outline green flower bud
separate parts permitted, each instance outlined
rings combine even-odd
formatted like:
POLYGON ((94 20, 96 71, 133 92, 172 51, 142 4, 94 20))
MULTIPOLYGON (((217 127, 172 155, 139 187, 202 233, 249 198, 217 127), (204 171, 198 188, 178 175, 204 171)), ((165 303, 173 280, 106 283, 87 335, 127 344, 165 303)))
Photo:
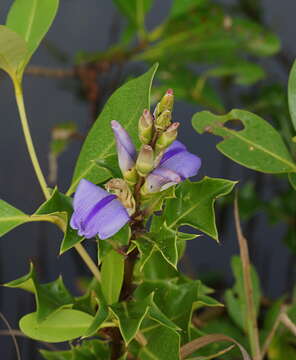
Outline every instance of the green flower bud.
POLYGON ((153 134, 153 117, 149 110, 145 109, 143 112, 143 115, 140 117, 138 125, 139 138, 140 140, 143 144, 147 144, 151 141, 153 134))
POLYGON ((168 110, 172 112, 174 101, 173 89, 168 89, 166 93, 161 100, 157 105, 155 111, 155 117, 157 117, 163 112, 166 110, 168 110))
POLYGON ((158 153, 164 150, 176 140, 178 133, 178 131, 177 130, 180 124, 179 122, 175 122, 169 126, 165 132, 163 132, 157 140, 156 143, 156 152, 158 153))
POLYGON ((154 167, 154 153, 152 147, 148 145, 143 145, 138 156, 136 164, 136 168, 139 174, 144 177, 152 171, 154 167))
POLYGON ((134 167, 130 169, 123 173, 123 176, 125 180, 128 185, 133 186, 137 183, 138 179, 138 174, 136 168, 137 167, 134 167))
POLYGON ((172 115, 171 111, 169 110, 165 110, 156 118, 155 123, 155 127, 157 130, 158 131, 163 131, 169 127, 171 123, 172 115))

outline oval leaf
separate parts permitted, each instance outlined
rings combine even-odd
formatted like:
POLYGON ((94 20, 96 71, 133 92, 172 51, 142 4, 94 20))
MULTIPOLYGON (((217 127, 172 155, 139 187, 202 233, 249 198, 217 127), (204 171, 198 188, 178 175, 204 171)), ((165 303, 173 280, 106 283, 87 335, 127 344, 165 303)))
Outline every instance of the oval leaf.
POLYGON ((113 250, 112 250, 103 258, 102 263, 101 273, 102 279, 101 285, 103 294, 108 304, 112 304, 118 301, 123 281, 124 271, 124 256, 113 250))
POLYGON ((6 71, 10 76, 10 77, 15 78, 17 72, 20 65, 25 58, 27 54, 27 47, 25 41, 15 32, 11 30, 6 26, 0 25, 0 68, 6 71))
POLYGON ((144 109, 149 107, 149 100, 152 81, 158 65, 154 65, 150 70, 143 75, 135 79, 130 81, 114 92, 106 104, 103 110, 90 131, 84 143, 77 162, 71 186, 67 193, 68 195, 73 192, 81 179, 85 178, 95 183, 101 182, 110 177, 110 173, 97 165, 96 160, 103 159, 116 152, 115 145, 115 141, 110 124, 111 120, 116 120, 120 122, 133 138, 135 144, 139 144, 138 135, 138 121, 144 109))
POLYGON ((290 114, 293 126, 296 131, 296 61, 295 61, 291 70, 289 78, 288 87, 288 97, 290 114))
POLYGON ((260 117, 250 112, 241 110, 233 110, 227 114, 222 116, 215 115, 207 111, 203 111, 194 115, 192 121, 193 126, 198 133, 207 132, 220 136, 225 139, 217 145, 218 150, 231 159, 242 165, 257 171, 268 173, 284 173, 296 171, 296 166, 281 137, 277 131, 267 122, 260 117), (231 120, 239 120, 244 126, 244 130, 233 130, 224 125, 231 120))
POLYGON ((40 323, 37 320, 37 313, 31 313, 24 316, 20 321, 19 325, 22 332, 29 337, 39 341, 52 342, 61 342, 74 339, 83 335, 93 321, 93 317, 86 313, 80 311, 69 309, 63 309, 54 313, 44 321, 40 323))
POLYGON ((6 25, 17 33, 26 41, 28 48, 28 53, 22 64, 23 70, 34 52, 47 32, 56 14, 58 8, 59 0, 15 0, 8 14, 7 18, 6 25))

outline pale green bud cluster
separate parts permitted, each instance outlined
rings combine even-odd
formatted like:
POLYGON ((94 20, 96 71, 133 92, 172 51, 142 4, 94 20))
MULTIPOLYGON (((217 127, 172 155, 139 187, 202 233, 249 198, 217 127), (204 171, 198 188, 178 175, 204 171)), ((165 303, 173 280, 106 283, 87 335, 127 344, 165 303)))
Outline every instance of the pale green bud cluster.
POLYGON ((179 126, 179 123, 171 123, 174 100, 173 90, 169 89, 156 106, 153 116, 149 110, 145 109, 139 120, 138 127, 138 135, 141 142, 143 144, 136 161, 136 166, 126 174, 123 175, 129 185, 134 185, 138 179, 136 174, 142 177, 146 177, 151 171, 157 167, 166 148, 170 146, 177 139, 177 130, 179 126))

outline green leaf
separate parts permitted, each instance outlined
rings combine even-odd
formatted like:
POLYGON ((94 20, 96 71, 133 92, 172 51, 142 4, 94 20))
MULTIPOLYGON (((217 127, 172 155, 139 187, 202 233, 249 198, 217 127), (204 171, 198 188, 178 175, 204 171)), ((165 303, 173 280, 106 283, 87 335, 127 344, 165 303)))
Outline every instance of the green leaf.
POLYGON ((102 262, 101 275, 102 279, 101 284, 103 293, 106 300, 108 304, 112 304, 118 301, 123 281, 124 271, 124 256, 113 250, 112 250, 103 258, 102 262))
POLYGON ((0 199, 0 236, 2 236, 11 230, 20 225, 30 221, 30 217, 11 205, 4 201, 0 199))
POLYGON ((40 352, 45 359, 50 360, 110 360, 109 348, 107 343, 100 340, 94 339, 96 340, 88 340, 81 343, 75 346, 71 345, 71 350, 63 351, 55 351, 41 350, 40 352))
MULTIPOLYGON (((243 276, 243 272, 241 260, 239 256, 234 256, 231 261, 232 269, 233 273, 235 277, 235 284, 233 288, 226 291, 225 294, 225 300, 227 305, 227 309, 231 318, 242 330, 247 331, 247 318, 248 314, 244 288, 243 276)), ((260 284, 258 276, 253 266, 251 268, 251 276, 253 287, 253 295, 255 307, 256 314, 258 314, 259 310, 261 294, 260 284)))
POLYGON ((136 28, 140 28, 144 27, 145 14, 149 11, 153 3, 153 0, 128 0, 130 1, 122 0, 112 0, 121 12, 123 14, 128 18, 130 23, 134 25, 136 28))
POLYGON ((153 320, 166 327, 175 331, 181 330, 178 326, 165 315, 153 301, 152 304, 149 310, 149 317, 153 320))
POLYGON ((154 216, 152 222, 151 228, 151 232, 147 235, 155 246, 161 253, 165 260, 177 270, 178 253, 177 246, 177 231, 172 229, 168 227, 165 221, 162 217, 158 216, 154 216))
POLYGON ((296 62, 295 60, 290 73, 288 85, 288 93, 289 109, 292 122, 293 125, 295 130, 296 130, 296 62))
MULTIPOLYGON (((181 284, 176 284, 172 281, 162 280, 151 280, 147 281, 144 281, 136 290, 134 294, 135 298, 139 301, 145 298, 154 291, 154 302, 160 310, 165 316, 176 324, 178 328, 182 329, 182 335, 183 341, 187 341, 189 334, 189 326, 191 322, 192 311, 194 303, 198 300, 198 294, 201 282, 197 281, 192 281, 181 284)), ((154 319, 158 321, 160 319, 154 319)))
POLYGON ((133 243, 135 243, 138 249, 140 254, 140 258, 138 263, 139 269, 142 273, 144 267, 146 263, 150 258, 152 254, 156 249, 149 237, 141 237, 134 240, 133 239, 133 243))
POLYGON ((166 207, 163 215, 166 221, 167 227, 171 229, 177 229, 183 225, 188 225, 202 231, 216 240, 218 240, 218 235, 215 222, 214 203, 216 199, 231 192, 236 182, 227 180, 204 177, 205 178, 198 182, 191 182, 187 180, 176 188, 176 198, 167 200, 166 207))
POLYGON ((148 344, 141 349, 139 353, 139 359, 144 360, 180 360, 179 354, 180 342, 180 335, 174 331, 166 327, 162 326, 159 326, 149 331, 144 331, 143 329, 143 334, 148 342, 148 344))
POLYGON ((182 15, 185 15, 189 13, 193 10, 197 8, 202 7, 207 3, 207 0, 199 0, 198 2, 195 0, 183 0, 181 1, 177 0, 173 0, 170 12, 170 18, 174 18, 178 17, 182 15))
POLYGON ((296 190, 296 173, 289 173, 288 176, 290 183, 294 190, 296 190))
POLYGON ((20 35, 24 40, 27 43, 28 51, 26 58, 22 62, 22 72, 36 49, 47 32, 55 17, 58 8, 59 0, 14 0, 7 17, 6 25, 20 35))
POLYGON ((60 250, 60 254, 62 254, 66 251, 70 249, 78 243, 79 243, 85 239, 78 235, 77 231, 71 228, 70 224, 70 220, 73 212, 72 202, 71 198, 59 192, 58 189, 54 189, 50 199, 43 203, 35 213, 34 215, 54 215, 61 218, 63 223, 63 228, 65 225, 65 231, 63 239, 61 245, 60 250))
POLYGON ((75 189, 81 179, 85 178, 95 183, 101 182, 105 180, 110 176, 109 173, 96 166, 96 160, 103 159, 116 152, 115 147, 115 141, 111 127, 110 122, 115 119, 122 124, 132 137, 135 144, 140 144, 137 136, 138 128, 137 124, 141 114, 145 108, 149 108, 150 91, 153 78, 157 68, 157 63, 147 72, 143 75, 135 79, 130 81, 114 92, 106 104, 102 112, 90 131, 85 141, 77 162, 71 186, 67 194, 71 194, 75 189))
POLYGON ((243 85, 251 85, 264 78, 265 76, 265 72, 261 66, 250 62, 242 61, 237 62, 218 66, 218 67, 211 69, 205 72, 204 76, 209 77, 220 77, 233 76, 236 84, 243 85))
POLYGON ((99 305, 99 306, 96 314, 92 322, 87 330, 84 335, 84 337, 88 337, 94 335, 100 328, 104 321, 108 318, 109 312, 108 308, 104 302, 100 300, 99 305))
POLYGON ((111 240, 113 245, 116 245, 117 247, 126 246, 130 243, 129 242, 131 235, 131 230, 129 224, 127 224, 119 230, 116 234, 112 236, 109 240, 111 240))
MULTIPOLYGON (((142 269, 141 277, 145 279, 157 280, 158 279, 170 279, 178 277, 179 273, 172 265, 165 261, 163 255, 158 250, 155 246, 150 254, 146 254, 149 255, 143 264, 142 269)), ((141 259, 139 264, 141 266, 141 259)))
POLYGON ((36 340, 48 342, 59 342, 68 341, 82 336, 90 325, 93 320, 93 317, 86 313, 80 311, 69 309, 62 309, 52 314, 45 320, 39 323, 37 319, 37 313, 31 313, 22 317, 19 324, 21 331, 27 336, 36 340))
POLYGON ((296 166, 281 137, 277 131, 267 122, 260 117, 250 112, 241 110, 233 110, 226 115, 218 116, 206 111, 201 112, 194 115, 192 121, 193 126, 197 132, 201 133, 205 132, 209 132, 224 138, 224 140, 217 145, 218 150, 231 159, 242 165, 257 171, 269 173, 277 173, 296 172, 296 166), (233 130, 224 125, 231 120, 239 120, 244 126, 244 130, 233 130))
POLYGON ((36 321, 41 322, 45 320, 53 313, 62 308, 71 307, 74 301, 73 297, 71 295, 66 288, 61 277, 58 278, 54 281, 45 284, 41 284, 37 281, 35 271, 32 263, 30 266, 30 270, 28 274, 20 278, 5 284, 3 286, 14 288, 19 288, 31 292, 35 293, 36 303, 36 321))
POLYGON ((20 65, 26 56, 27 52, 27 47, 26 43, 17 33, 2 25, 0 25, 0 69, 4 70, 9 74, 11 78, 15 78, 20 66, 20 65))
POLYGON ((151 305, 152 297, 153 299, 153 294, 152 294, 145 299, 144 299, 139 302, 135 301, 122 302, 118 304, 115 304, 110 307, 111 312, 119 322, 119 327, 123 338, 127 346, 134 337, 135 337, 139 329, 144 318, 148 312, 151 305))
POLYGON ((49 360, 73 360, 72 355, 72 351, 54 351, 44 350, 40 350, 40 352, 44 359, 49 360))

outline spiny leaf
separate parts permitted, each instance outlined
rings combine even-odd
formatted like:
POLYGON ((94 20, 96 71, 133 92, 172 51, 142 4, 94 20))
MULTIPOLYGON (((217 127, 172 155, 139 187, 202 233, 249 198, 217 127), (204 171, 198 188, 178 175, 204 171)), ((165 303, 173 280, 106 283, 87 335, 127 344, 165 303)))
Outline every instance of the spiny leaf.
POLYGON ((65 307, 71 307, 74 301, 73 297, 71 295, 66 288, 61 277, 60 277, 53 281, 45 284, 40 284, 37 280, 34 268, 32 264, 30 266, 30 270, 28 274, 20 278, 5 284, 3 286, 14 288, 20 288, 34 293, 36 300, 36 321, 41 322, 45 320, 52 314, 58 310, 65 307))
POLYGON ((135 337, 139 329, 144 318, 148 312, 152 302, 153 294, 152 294, 146 298, 140 301, 134 301, 122 302, 118 304, 115 304, 110 307, 110 310, 119 322, 120 331, 127 346, 134 337, 135 337))
POLYGON ((20 225, 30 221, 30 219, 29 215, 24 214, 23 212, 12 206, 6 202, 0 199, 0 236, 2 236, 11 230, 20 225))
POLYGON ((205 177, 205 178, 198 182, 191 182, 187 180, 177 187, 176 192, 176 198, 167 200, 166 207, 163 215, 166 221, 167 227, 170 229, 177 229, 183 225, 189 225, 207 234, 216 240, 218 240, 218 235, 215 222, 214 203, 216 199, 231 192, 236 182, 222 179, 218 179, 205 177))

